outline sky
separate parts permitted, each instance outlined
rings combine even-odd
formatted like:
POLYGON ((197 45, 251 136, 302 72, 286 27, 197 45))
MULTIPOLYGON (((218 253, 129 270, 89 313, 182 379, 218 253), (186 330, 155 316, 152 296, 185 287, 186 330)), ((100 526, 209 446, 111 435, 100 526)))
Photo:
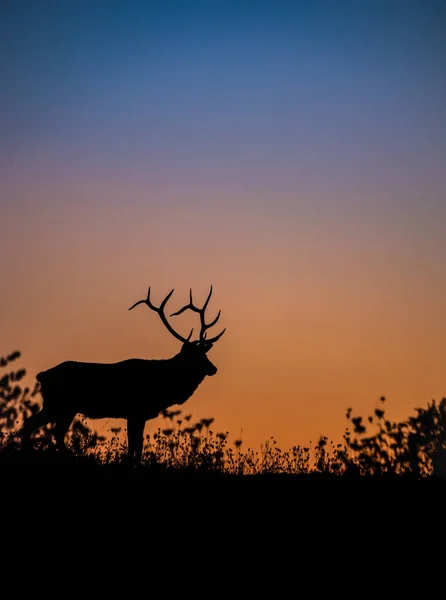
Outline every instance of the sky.
MULTIPOLYGON (((205 380, 183 409, 195 419, 214 417, 213 431, 229 431, 229 440, 243 439, 243 447, 258 450, 273 436, 281 449, 317 441, 320 435, 339 441, 347 425, 346 408, 367 417, 386 395, 389 418, 404 420, 418 407, 446 396, 444 340, 446 336, 446 3, 433 0, 279 1, 191 1, 3 0, 0 7, 0 356, 18 349, 30 377, 65 360, 114 362, 130 358, 169 358, 181 347, 146 306, 126 310, 152 287, 153 301, 159 303, 172 288, 176 289, 168 305, 175 310, 187 302, 190 287, 197 303, 203 302, 212 283, 214 292, 208 309, 210 319, 221 308, 220 326, 228 329, 208 355, 219 369, 216 376, 205 380)), ((186 336, 194 316, 182 314, 174 324, 186 336)), ((97 420, 96 427, 103 435, 117 422, 97 420)), ((145 433, 154 433, 163 420, 148 421, 145 433)))

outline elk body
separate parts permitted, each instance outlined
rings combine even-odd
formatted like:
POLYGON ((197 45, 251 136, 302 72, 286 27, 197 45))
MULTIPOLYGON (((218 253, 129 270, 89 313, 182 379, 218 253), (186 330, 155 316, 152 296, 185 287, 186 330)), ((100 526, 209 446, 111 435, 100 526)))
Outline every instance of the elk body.
POLYGON ((131 459, 139 461, 142 453, 144 428, 147 420, 155 418, 168 407, 186 402, 205 378, 216 373, 217 369, 206 355, 225 330, 209 340, 205 332, 219 320, 221 310, 212 322, 206 323, 205 312, 212 293, 212 286, 202 309, 193 305, 191 289, 189 303, 170 316, 178 315, 188 309, 199 313, 201 327, 198 340, 191 341, 193 329, 186 339, 173 329, 163 311, 174 290, 167 295, 158 308, 150 301, 150 286, 146 299, 136 302, 129 310, 142 303, 157 312, 168 331, 183 343, 180 352, 171 358, 146 360, 134 358, 115 363, 94 363, 67 361, 36 375, 41 387, 43 402, 41 411, 27 420, 24 425, 22 437, 25 446, 28 442, 33 431, 49 423, 54 423, 53 433, 59 449, 65 449, 64 438, 76 414, 80 413, 91 419, 102 418, 116 418, 127 420, 128 453, 131 459))

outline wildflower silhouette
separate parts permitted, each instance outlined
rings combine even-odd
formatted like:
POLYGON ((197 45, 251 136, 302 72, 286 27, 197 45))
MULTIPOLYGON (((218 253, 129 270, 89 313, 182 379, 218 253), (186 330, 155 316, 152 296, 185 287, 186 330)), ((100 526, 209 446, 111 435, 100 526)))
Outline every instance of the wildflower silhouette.
MULTIPOLYGON (((433 399, 425 408, 415 408, 415 414, 402 422, 393 422, 386 418, 385 397, 380 397, 378 406, 365 418, 354 415, 350 407, 345 416, 352 427, 345 429, 342 443, 335 443, 322 435, 316 444, 296 445, 286 451, 281 450, 273 437, 263 444, 260 453, 249 448, 243 450, 243 439, 235 439, 231 446, 228 441, 229 432, 214 433, 210 428, 214 422, 214 418, 202 418, 182 429, 182 423, 192 423, 192 414, 182 415, 181 409, 163 411, 167 426, 161 427, 153 434, 145 437, 141 465, 164 470, 229 474, 239 475, 280 474, 305 475, 315 473, 340 476, 353 473, 363 477, 382 475, 407 475, 416 480, 432 477, 446 479, 446 397, 438 403, 433 399)), ((0 379, 0 447, 3 465, 11 454, 3 451, 12 448, 16 453, 22 451, 15 438, 24 420, 39 410, 39 386, 32 390, 21 386, 27 372, 24 368, 12 369, 10 365, 20 358, 20 352, 16 351, 0 359, 0 368, 8 370, 0 379)), ((113 436, 109 440, 93 431, 81 419, 75 419, 69 434, 69 447, 73 456, 79 458, 89 456, 100 466, 121 464, 127 445, 120 437, 123 428, 113 427, 110 431, 113 436)), ((33 436, 33 450, 47 450, 54 447, 50 424, 33 436)))

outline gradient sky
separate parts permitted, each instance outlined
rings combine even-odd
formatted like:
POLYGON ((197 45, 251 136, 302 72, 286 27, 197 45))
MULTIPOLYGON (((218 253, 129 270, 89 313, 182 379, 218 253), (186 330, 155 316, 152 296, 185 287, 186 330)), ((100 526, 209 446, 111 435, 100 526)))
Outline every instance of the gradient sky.
MULTIPOLYGON (((444 1, 371 1, 245 2, 45 0, 4 0, 0 6, 0 284, 0 356, 19 348, 29 376, 67 359, 112 362, 131 357, 162 358, 174 355, 180 347, 146 306, 126 310, 151 287, 158 303, 174 287, 173 310, 187 302, 189 286, 202 302, 212 282, 214 290, 209 312, 222 308, 221 323, 228 330, 208 356, 220 369, 216 377, 207 379, 184 408, 196 418, 215 417, 213 428, 257 450, 272 435, 283 449, 317 440, 320 434, 339 441, 345 428, 345 408, 367 416, 385 394, 390 418, 406 419, 416 407, 446 395, 445 365, 446 313, 446 5, 444 1)), ((183 315, 175 323, 186 334, 190 319, 183 315)), ((117 422, 96 422, 102 433, 117 422)), ((161 422, 148 422, 145 433, 154 432, 161 422)))

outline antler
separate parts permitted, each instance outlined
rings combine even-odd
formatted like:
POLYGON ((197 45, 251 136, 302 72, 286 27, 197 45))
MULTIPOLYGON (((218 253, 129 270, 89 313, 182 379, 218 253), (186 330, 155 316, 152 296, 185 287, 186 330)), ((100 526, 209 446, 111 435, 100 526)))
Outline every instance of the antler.
POLYGON ((150 293, 151 289, 149 286, 148 291, 147 298, 136 302, 133 306, 132 306, 127 310, 131 310, 138 305, 144 303, 151 309, 158 313, 163 323, 170 333, 179 340, 184 343, 189 342, 192 335, 193 329, 191 331, 188 338, 184 338, 174 330, 168 321, 164 313, 164 309, 169 299, 175 290, 173 288, 169 293, 164 299, 159 307, 154 306, 150 299, 150 293))
POLYGON ((199 313, 200 317, 201 328, 200 332, 199 341, 202 342, 206 342, 206 344, 211 344, 215 342, 222 336, 226 329, 226 328, 216 336, 207 340, 206 331, 210 328, 217 323, 221 313, 221 310, 219 310, 217 315, 213 321, 209 323, 206 323, 205 318, 205 311, 209 302, 213 290, 211 285, 209 294, 202 308, 198 308, 193 304, 192 295, 192 289, 190 289, 190 299, 189 303, 176 312, 171 314, 170 316, 175 316, 180 314, 186 310, 189 309, 195 312, 199 313))

